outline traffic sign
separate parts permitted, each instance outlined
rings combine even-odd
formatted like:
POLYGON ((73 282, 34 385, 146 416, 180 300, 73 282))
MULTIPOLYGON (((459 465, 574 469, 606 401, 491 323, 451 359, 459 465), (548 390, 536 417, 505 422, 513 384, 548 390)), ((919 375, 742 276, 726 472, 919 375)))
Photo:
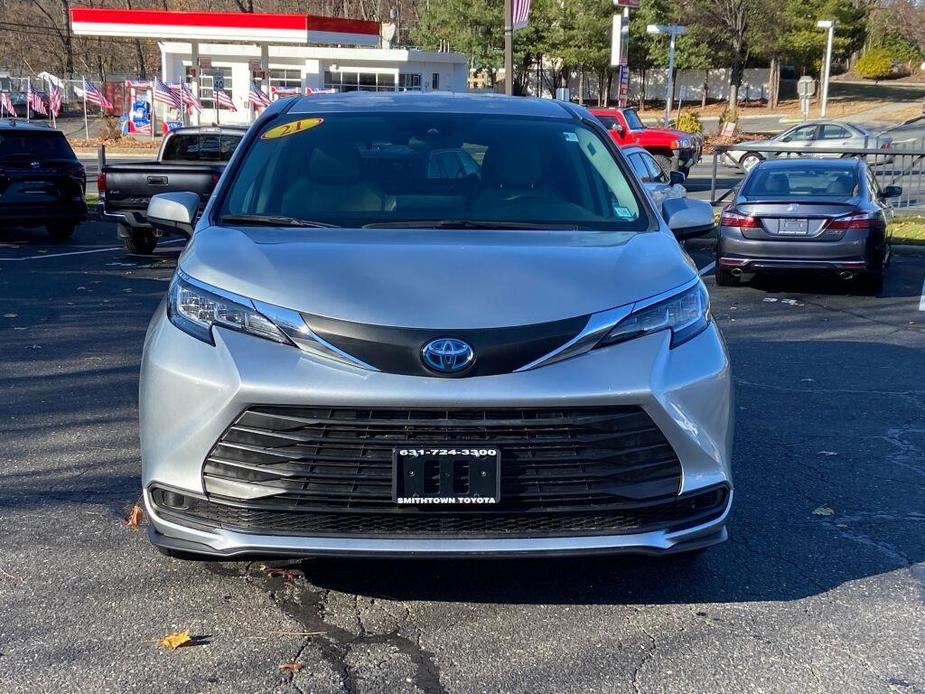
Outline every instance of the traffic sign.
POLYGON ((224 74, 220 71, 216 71, 212 73, 213 83, 213 89, 215 90, 224 91, 224 74))
POLYGON ((812 77, 804 76, 798 80, 797 87, 798 95, 807 97, 815 95, 816 82, 812 77))

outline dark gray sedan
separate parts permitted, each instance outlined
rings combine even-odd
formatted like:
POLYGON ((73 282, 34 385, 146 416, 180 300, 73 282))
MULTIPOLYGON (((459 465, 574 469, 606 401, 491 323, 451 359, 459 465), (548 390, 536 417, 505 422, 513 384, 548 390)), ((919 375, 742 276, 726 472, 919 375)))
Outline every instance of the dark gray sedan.
POLYGON ((880 187, 864 161, 859 159, 828 161, 802 159, 786 161, 763 161, 753 168, 743 182, 736 200, 722 213, 717 248, 716 281, 721 287, 737 284, 741 278, 759 272, 782 270, 799 270, 834 273, 846 280, 854 280, 872 293, 882 290, 885 269, 890 255, 888 221, 893 215, 887 199, 902 194, 898 186, 880 187))

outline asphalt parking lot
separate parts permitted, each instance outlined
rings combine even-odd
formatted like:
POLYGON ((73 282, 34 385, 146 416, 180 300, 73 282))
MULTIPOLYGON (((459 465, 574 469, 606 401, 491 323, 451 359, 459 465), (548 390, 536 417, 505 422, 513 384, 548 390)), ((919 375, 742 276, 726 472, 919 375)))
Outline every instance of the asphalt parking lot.
MULTIPOLYGON (((844 284, 786 279, 721 290, 708 278, 714 312, 730 345, 736 385, 736 495, 728 542, 695 558, 613 558, 468 562, 348 561, 185 563, 160 556, 125 519, 140 489, 136 412, 138 362, 147 323, 166 288, 182 244, 163 245, 153 257, 129 256, 116 245, 112 226, 89 221, 68 244, 52 244, 41 231, 0 231, 0 654, 0 692, 732 692, 925 692, 925 255, 896 254, 882 297, 853 295, 844 284), (190 629, 193 645, 169 652, 155 645, 166 633, 190 629)), ((698 266, 709 266, 709 254, 695 251, 698 266)))

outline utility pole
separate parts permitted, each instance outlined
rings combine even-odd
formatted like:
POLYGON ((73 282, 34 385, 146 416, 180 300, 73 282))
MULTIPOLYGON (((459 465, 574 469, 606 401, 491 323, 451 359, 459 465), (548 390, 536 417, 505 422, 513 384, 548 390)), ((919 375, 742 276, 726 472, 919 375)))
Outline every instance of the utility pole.
POLYGON ((670 117, 672 108, 674 84, 673 84, 676 41, 676 37, 687 32, 687 27, 682 25, 674 24, 668 25, 647 25, 647 33, 652 34, 668 34, 670 38, 669 53, 669 62, 666 82, 667 86, 665 113, 665 125, 667 126, 670 121, 670 117))
POLYGON ((512 0, 504 0, 504 59, 505 81, 505 94, 509 96, 513 95, 513 4, 512 0))
POLYGON ((822 91, 821 96, 821 117, 825 119, 827 108, 827 101, 829 86, 829 80, 830 76, 835 20, 818 20, 816 26, 827 30, 827 46, 824 61, 822 91))

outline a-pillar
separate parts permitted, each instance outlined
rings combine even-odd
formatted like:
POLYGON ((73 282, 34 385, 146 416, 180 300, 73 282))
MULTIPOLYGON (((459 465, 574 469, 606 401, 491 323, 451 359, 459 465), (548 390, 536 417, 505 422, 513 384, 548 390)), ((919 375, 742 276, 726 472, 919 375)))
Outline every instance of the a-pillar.
POLYGON ((261 65, 261 69, 264 75, 264 78, 261 85, 261 88, 269 99, 270 95, 269 62, 269 44, 260 44, 261 55, 260 59, 261 65))

